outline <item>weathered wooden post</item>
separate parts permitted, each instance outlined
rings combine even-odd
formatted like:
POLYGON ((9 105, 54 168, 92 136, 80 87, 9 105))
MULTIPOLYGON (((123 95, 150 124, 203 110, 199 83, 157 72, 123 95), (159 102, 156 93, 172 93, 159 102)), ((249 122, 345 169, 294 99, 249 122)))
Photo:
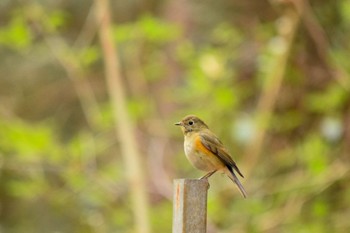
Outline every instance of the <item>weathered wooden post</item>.
POLYGON ((173 233, 206 233, 207 203, 207 192, 209 185, 207 179, 199 180, 201 179, 174 179, 173 204, 173 233))

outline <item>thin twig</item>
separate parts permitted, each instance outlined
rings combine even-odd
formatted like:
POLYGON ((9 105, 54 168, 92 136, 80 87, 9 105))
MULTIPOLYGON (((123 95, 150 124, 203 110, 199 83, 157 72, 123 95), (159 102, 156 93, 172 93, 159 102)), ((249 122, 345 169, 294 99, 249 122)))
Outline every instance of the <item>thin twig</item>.
POLYGON ((133 211, 135 218, 135 223, 137 232, 142 233, 150 233, 150 228, 148 216, 148 199, 146 193, 146 189, 140 155, 134 133, 134 127, 127 110, 125 92, 121 76, 120 63, 118 57, 117 49, 113 40, 111 31, 112 25, 110 13, 109 0, 95 0, 96 6, 97 20, 100 24, 99 31, 99 35, 102 48, 105 65, 105 73, 109 95, 114 113, 115 125, 115 129, 121 143, 120 143, 126 171, 132 199, 133 211))
POLYGON ((293 6, 288 8, 283 16, 284 21, 288 24, 282 29, 281 29, 279 37, 284 41, 285 49, 281 52, 276 54, 274 60, 275 64, 271 67, 275 68, 266 74, 261 96, 257 105, 256 116, 256 121, 258 125, 258 130, 251 146, 249 147, 245 163, 247 165, 245 173, 249 175, 257 163, 259 159, 267 132, 268 127, 278 96, 286 70, 287 63, 294 40, 295 33, 298 27, 300 19, 300 16, 293 6))

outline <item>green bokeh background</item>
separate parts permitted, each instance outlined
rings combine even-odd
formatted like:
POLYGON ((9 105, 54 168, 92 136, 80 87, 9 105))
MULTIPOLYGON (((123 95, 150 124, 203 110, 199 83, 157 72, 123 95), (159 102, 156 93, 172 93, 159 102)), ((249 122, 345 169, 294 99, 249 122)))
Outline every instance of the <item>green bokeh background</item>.
MULTIPOLYGON (((150 233, 171 232, 172 216, 172 180, 181 177, 194 178, 204 174, 191 167, 184 155, 182 132, 172 124, 188 114, 195 114, 202 118, 226 145, 246 177, 243 182, 250 197, 244 201, 233 182, 218 173, 211 178, 208 200, 208 233, 249 232, 350 232, 350 58, 350 0, 272 1, 205 0, 197 1, 169 0, 135 0, 130 1, 110 1, 113 27, 113 36, 118 55, 129 116, 134 124, 135 139, 141 158, 149 209, 150 233)), ((104 62, 95 14, 94 1, 43 0, 16 1, 2 0, 0 4, 0 233, 61 232, 136 232, 132 201, 119 139, 115 133, 115 120, 105 77, 104 62)))

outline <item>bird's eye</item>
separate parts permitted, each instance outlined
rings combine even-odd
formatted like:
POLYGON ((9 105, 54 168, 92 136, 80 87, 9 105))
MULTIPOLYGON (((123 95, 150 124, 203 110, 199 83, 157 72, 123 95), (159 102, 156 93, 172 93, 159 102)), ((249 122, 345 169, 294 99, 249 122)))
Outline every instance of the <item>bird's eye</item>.
POLYGON ((189 121, 189 125, 193 125, 195 123, 193 121, 189 121))

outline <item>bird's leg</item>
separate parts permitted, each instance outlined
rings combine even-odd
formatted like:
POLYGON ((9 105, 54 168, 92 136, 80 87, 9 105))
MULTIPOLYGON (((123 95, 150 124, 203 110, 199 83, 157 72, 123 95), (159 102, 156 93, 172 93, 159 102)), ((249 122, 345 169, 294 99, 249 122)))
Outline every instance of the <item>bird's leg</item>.
POLYGON ((198 179, 201 179, 199 180, 206 179, 207 181, 208 186, 207 189, 211 188, 210 187, 210 185, 208 181, 208 178, 216 172, 218 170, 214 170, 210 172, 198 179))
POLYGON ((201 179, 207 179, 217 171, 218 170, 214 170, 210 172, 200 178, 201 179))

